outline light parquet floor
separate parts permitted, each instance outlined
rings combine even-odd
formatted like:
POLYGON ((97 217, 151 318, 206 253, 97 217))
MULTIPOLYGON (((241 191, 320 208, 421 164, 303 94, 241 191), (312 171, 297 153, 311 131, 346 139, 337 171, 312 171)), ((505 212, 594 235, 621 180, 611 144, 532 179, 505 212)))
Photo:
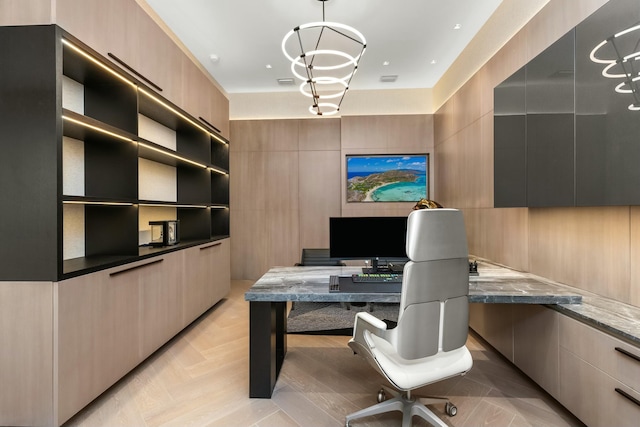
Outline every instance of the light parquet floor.
MULTIPOLYGON (((248 399, 248 303, 242 298, 251 281, 232 281, 231 291, 228 297, 217 305, 65 424, 65 427, 108 426, 135 426, 144 427, 167 426, 331 427, 344 425, 344 415, 374 404, 382 378, 347 347, 348 337, 334 336, 288 335, 288 351, 272 399, 248 399)), ((456 427, 483 426, 582 426, 582 424, 479 338, 470 333, 468 344, 474 358, 474 368, 465 376, 445 381, 423 389, 419 393, 448 396, 458 408, 458 415, 449 419, 443 413, 443 408, 435 407, 437 413, 450 425, 456 427)), ((400 426, 400 412, 351 422, 354 427, 378 427, 400 426)), ((427 426, 425 422, 414 417, 414 426, 427 426)))

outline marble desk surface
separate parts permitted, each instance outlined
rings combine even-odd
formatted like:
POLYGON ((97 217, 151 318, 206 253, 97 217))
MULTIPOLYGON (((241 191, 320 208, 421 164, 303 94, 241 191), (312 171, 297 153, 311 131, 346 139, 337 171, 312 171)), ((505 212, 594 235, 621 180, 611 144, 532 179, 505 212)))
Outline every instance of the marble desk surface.
MULTIPOLYGON (((582 321, 628 342, 640 346, 640 308, 628 305, 530 274, 513 270, 485 261, 478 261, 479 275, 469 277, 469 301, 479 303, 516 303, 543 304, 559 312, 582 321)), ((289 301, 340 302, 400 302, 400 293, 329 293, 329 276, 334 275, 347 276, 361 272, 361 267, 348 266, 346 267, 274 267, 259 279, 245 294, 245 300, 278 302, 289 301)))
MULTIPOLYGON (((362 272, 361 267, 328 267, 324 266, 310 267, 274 267, 261 277, 245 294, 245 301, 272 301, 355 302, 400 302, 400 293, 363 293, 329 292, 329 279, 330 275, 347 276, 362 272)), ((479 276, 470 276, 469 302, 494 303, 562 304, 580 304, 582 296, 569 289, 533 276, 481 262, 478 269, 479 276)))

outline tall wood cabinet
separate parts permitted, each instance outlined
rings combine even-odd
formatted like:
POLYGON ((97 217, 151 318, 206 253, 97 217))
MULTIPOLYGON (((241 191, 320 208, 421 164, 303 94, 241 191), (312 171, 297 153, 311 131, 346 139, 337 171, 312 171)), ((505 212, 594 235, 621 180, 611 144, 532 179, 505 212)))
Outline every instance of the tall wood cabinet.
POLYGON ((0 358, 0 382, 13 393, 2 393, 0 400, 0 425, 59 425, 63 423, 227 294, 230 280, 229 229, 229 142, 207 123, 162 96, 137 75, 128 73, 56 25, 0 27, 0 188, 4 204, 0 212, 0 321, 0 339, 4 349, 0 358), (179 220, 179 243, 165 246, 151 245, 150 221, 179 220))

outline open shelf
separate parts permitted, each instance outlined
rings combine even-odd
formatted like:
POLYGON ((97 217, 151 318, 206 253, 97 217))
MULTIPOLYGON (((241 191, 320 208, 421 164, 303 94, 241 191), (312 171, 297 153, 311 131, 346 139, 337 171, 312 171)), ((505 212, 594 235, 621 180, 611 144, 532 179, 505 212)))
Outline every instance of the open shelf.
POLYGON ((200 160, 178 152, 170 150, 162 146, 152 142, 144 140, 138 138, 139 154, 138 152, 139 157, 172 166, 195 167, 205 169, 207 168, 207 164, 201 162, 200 160))
POLYGON ((111 125, 130 133, 137 133, 137 93, 135 83, 115 71, 101 60, 94 54, 88 52, 87 48, 80 48, 76 42, 63 39, 63 74, 84 86, 84 114, 111 125))
MULTIPOLYGON (((223 216, 210 213, 217 210, 212 205, 228 208, 228 141, 204 124, 134 79, 127 76, 123 78, 119 71, 109 71, 103 60, 88 57, 82 52, 66 46, 64 75, 82 84, 85 96, 84 115, 65 110, 65 136, 84 141, 85 161, 93 164, 93 157, 98 154, 107 160, 106 167, 128 177, 118 180, 128 182, 130 189, 137 189, 141 165, 133 165, 137 158, 174 168, 173 171, 145 162, 145 171, 151 166, 151 177, 145 172, 145 184, 151 179, 153 185, 167 185, 167 179, 174 180, 175 192, 171 197, 172 191, 151 194, 165 200, 146 200, 137 194, 125 194, 121 189, 110 195, 106 188, 96 189, 95 184, 87 184, 85 197, 65 196, 65 203, 85 203, 85 211, 90 217, 84 221, 97 222, 96 214, 91 208, 95 204, 108 206, 111 201, 130 201, 137 205, 138 217, 145 208, 145 215, 159 216, 180 220, 180 243, 171 247, 158 248, 146 246, 144 237, 138 237, 145 228, 146 219, 140 219, 135 236, 140 239, 137 256, 142 257, 175 250, 213 239, 212 226, 215 217, 216 238, 228 237, 229 229, 223 216), (136 94, 136 109, 133 113, 125 107, 126 116, 136 116, 136 126, 124 125, 105 114, 87 112, 87 93, 95 99, 100 99, 100 92, 93 89, 101 79, 118 88, 115 98, 104 102, 105 108, 118 108, 132 91, 136 94), (122 153, 126 148, 109 147, 103 142, 104 137, 131 143, 138 149, 136 153, 122 153), (115 167, 113 160, 119 157, 125 159, 127 172, 115 167), (142 136, 142 123, 145 127, 146 138, 142 136), (97 145, 90 148, 89 143, 97 145)), ((109 265, 120 262, 129 262, 133 253, 133 237, 119 237, 127 243, 119 247, 113 241, 111 247, 99 248, 102 254, 89 254, 84 258, 65 261, 65 272, 99 268, 100 264, 109 265), (104 254, 111 249, 119 253, 115 255, 104 254)), ((104 168, 95 166, 100 172, 90 171, 86 168, 87 183, 94 177, 104 176, 104 168)), ((119 183, 108 183, 107 188, 123 188, 119 183)), ((98 229, 91 229, 87 233, 96 234, 98 229)), ((96 245, 87 244, 87 251, 96 245)), ((85 240, 89 241, 93 237, 86 235, 85 240)))
POLYGON ((228 142, 209 126, 160 96, 144 82, 123 70, 55 25, 27 27, 0 27, 5 42, 0 58, 7 66, 0 84, 8 86, 3 111, 5 133, 12 141, 3 152, 3 166, 23 170, 12 183, 0 185, 9 198, 19 207, 3 214, 2 218, 16 229, 4 240, 14 253, 5 256, 0 280, 43 280, 52 282, 202 243, 229 236, 228 142), (146 246, 148 235, 147 222, 157 220, 180 219, 180 244, 157 249, 146 246), (37 82, 37 85, 23 85, 24 81, 37 82))

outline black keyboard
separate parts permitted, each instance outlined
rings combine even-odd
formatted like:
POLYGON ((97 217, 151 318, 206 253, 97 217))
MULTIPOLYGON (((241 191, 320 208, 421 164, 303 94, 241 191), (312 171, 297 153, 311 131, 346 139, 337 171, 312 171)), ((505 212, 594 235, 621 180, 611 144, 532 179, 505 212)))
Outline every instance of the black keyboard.
POLYGON ((352 274, 352 281, 355 283, 401 283, 403 278, 402 274, 394 273, 362 273, 358 274, 352 274))

